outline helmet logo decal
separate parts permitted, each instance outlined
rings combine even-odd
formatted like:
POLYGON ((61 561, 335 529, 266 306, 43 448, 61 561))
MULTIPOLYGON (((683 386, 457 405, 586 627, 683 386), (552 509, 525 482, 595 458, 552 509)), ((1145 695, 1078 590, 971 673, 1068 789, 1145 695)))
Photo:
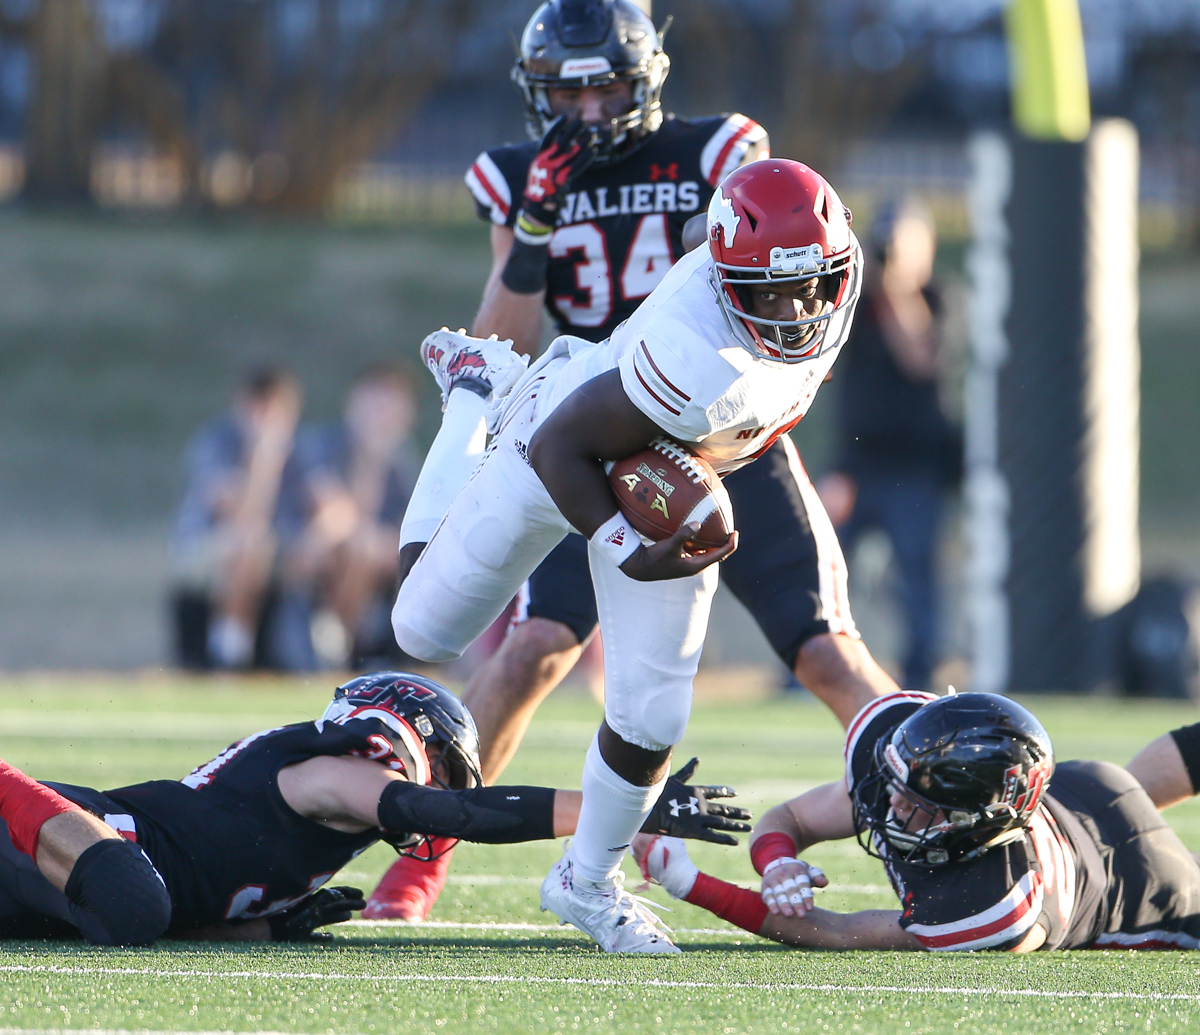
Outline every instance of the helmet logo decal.
POLYGON ((909 768, 900 755, 894 745, 889 743, 884 750, 884 755, 889 765, 902 782, 907 785, 909 774, 909 768))
POLYGON ((559 73, 560 78, 583 77, 611 73, 612 67, 608 59, 602 56, 583 58, 571 58, 562 62, 559 73))
POLYGON ((1039 803, 1041 796, 1050 773, 1051 764, 1049 758, 1035 765, 1029 770, 1027 787, 1018 794, 1021 767, 1017 765, 1005 771, 1005 789, 1004 798, 1019 815, 1025 815, 1034 811, 1039 803))
POLYGON ((738 226, 742 218, 735 212, 732 200, 724 195, 719 189, 713 196, 708 213, 710 236, 715 236, 718 230, 723 231, 724 247, 729 248, 733 247, 738 226))

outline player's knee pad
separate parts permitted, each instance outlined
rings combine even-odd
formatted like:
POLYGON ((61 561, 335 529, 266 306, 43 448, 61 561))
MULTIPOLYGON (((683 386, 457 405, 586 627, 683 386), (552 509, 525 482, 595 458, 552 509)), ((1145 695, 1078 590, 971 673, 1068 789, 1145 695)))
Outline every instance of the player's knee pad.
POLYGON ((430 663, 451 661, 461 656, 461 650, 456 651, 434 641, 430 630, 423 630, 422 618, 414 603, 417 593, 406 584, 401 588, 392 612, 392 625, 396 640, 401 649, 411 656, 430 663))
POLYGON ((690 715, 692 688, 690 681, 677 681, 657 686, 651 691, 639 695, 633 707, 623 708, 619 716, 606 709, 606 723, 625 741, 651 751, 659 751, 674 746, 683 738, 690 715))
POLYGON ((85 937, 98 944, 127 945, 150 945, 165 933, 171 918, 171 901, 163 882, 147 857, 136 845, 123 839, 104 839, 86 849, 76 861, 64 890, 68 900, 86 913, 91 921, 83 930, 85 937))

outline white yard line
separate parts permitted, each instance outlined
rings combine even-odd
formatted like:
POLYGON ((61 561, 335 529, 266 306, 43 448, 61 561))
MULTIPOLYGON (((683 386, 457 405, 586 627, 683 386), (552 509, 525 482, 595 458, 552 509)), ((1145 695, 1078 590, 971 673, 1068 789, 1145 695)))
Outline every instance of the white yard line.
MULTIPOLYGON (((32 1029, 0 1027, 0 1035, 238 1035, 233 1031, 204 1031, 157 1029, 55 1028, 32 1029)), ((252 1035, 298 1035, 298 1033, 290 1033, 254 1030, 252 1035)))
MULTIPOLYGON (((844 994, 896 994, 910 996, 1008 997, 1060 1000, 1108 1000, 1200 1002, 1199 994, 1080 991, 1051 991, 1027 988, 1013 989, 945 986, 929 987, 878 985, 810 984, 794 982, 684 981, 638 978, 627 980, 600 978, 558 978, 527 975, 357 974, 352 973, 249 971, 105 967, 65 967, 49 965, 0 965, 0 973, 55 974, 85 976, 98 975, 164 978, 174 980, 182 978, 359 982, 417 983, 483 985, 527 985, 687 989, 727 990, 740 989, 763 991, 820 992, 844 994)), ((3 1029, 16 1032, 24 1029, 3 1029)))

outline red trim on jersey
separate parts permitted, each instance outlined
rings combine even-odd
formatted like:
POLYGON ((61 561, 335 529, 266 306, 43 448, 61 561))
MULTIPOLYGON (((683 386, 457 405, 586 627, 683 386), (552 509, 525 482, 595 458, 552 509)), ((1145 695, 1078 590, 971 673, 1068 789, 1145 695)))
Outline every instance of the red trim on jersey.
POLYGON ((641 339, 640 347, 647 360, 654 371, 660 378, 664 384, 686 402, 691 402, 691 397, 679 389, 668 379, 663 375, 662 371, 658 368, 649 352, 645 342, 641 339))
POLYGON ((730 153, 737 142, 754 128, 759 128, 757 123, 747 118, 745 124, 734 133, 733 133, 720 152, 713 166, 709 181, 710 185, 716 187, 721 179, 721 172, 730 153))
POLYGON ((964 929, 950 934, 933 936, 913 934, 925 947, 931 949, 941 949, 975 941, 1011 927, 1029 912, 1043 884, 1041 874, 1031 873, 1032 878, 1030 889, 1025 898, 1018 902, 1008 913, 996 920, 984 925, 964 929))
POLYGON ((506 219, 510 211, 510 207, 497 192, 490 183, 486 175, 477 162, 472 164, 472 171, 482 186, 506 219))
POLYGON ((673 407, 660 397, 649 385, 638 369, 635 362, 633 365, 634 372, 646 390, 657 402, 674 415, 679 415, 681 411, 673 407))
POLYGON ((768 438, 764 444, 757 452, 752 455, 751 460, 757 459, 764 455, 767 450, 783 435, 793 429, 803 418, 803 413, 791 422, 776 429, 768 438))

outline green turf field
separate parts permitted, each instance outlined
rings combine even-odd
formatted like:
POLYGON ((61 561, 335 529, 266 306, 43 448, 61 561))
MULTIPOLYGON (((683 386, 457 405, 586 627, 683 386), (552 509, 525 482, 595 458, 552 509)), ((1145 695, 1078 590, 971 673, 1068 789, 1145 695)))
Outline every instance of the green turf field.
MULTIPOLYGON (((426 926, 345 924, 334 947, 211 946, 174 942, 146 951, 109 951, 76 944, 0 943, 0 1034, 17 1031, 134 1030, 172 1031, 385 1032, 773 1032, 1193 1032, 1200 1031, 1200 955, 1181 953, 1047 953, 1026 957, 800 953, 764 943, 654 889, 648 895, 674 909, 666 916, 685 951, 679 958, 605 958, 579 933, 557 927, 537 908, 537 885, 559 850, 545 843, 524 847, 459 849, 449 885, 426 926)), ((327 701, 330 680, 280 682, 129 681, 7 677, 0 687, 0 756, 37 776, 104 787, 184 773, 246 732, 315 715, 327 701)), ((801 699, 699 708, 681 750, 704 758, 700 776, 733 783, 755 811, 839 773, 839 730, 823 708, 801 699)), ((1192 707, 1050 699, 1034 703, 1063 757, 1087 757, 1126 761, 1146 740, 1195 716, 1192 707)), ((582 756, 600 714, 590 699, 563 694, 543 708, 507 777, 513 781, 576 785, 582 756)), ((848 843, 809 853, 834 883, 817 901, 834 908, 886 907, 894 902, 878 864, 848 843)), ((743 852, 702 845, 693 853, 704 869, 748 884, 754 876, 743 852)), ((393 856, 379 845, 356 860, 337 879, 369 888, 393 856)), ((1184 805, 1171 818, 1189 846, 1200 850, 1200 807, 1184 805)))

